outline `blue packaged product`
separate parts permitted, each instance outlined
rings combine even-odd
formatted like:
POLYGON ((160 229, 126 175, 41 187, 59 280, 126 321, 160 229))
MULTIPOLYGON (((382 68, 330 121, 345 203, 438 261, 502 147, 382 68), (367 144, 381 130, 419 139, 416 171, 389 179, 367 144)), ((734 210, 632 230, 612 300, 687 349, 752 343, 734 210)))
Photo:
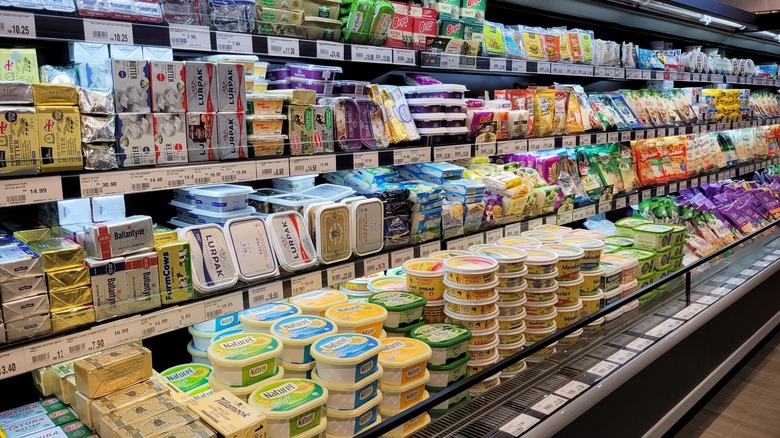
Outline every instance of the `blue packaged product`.
POLYGON ((485 184, 468 179, 460 178, 456 179, 447 180, 443 183, 442 187, 446 192, 469 195, 482 194, 487 189, 485 184))
POLYGON ((465 168, 448 162, 435 162, 431 163, 422 163, 420 168, 422 172, 431 175, 444 178, 461 177, 465 171, 465 168))

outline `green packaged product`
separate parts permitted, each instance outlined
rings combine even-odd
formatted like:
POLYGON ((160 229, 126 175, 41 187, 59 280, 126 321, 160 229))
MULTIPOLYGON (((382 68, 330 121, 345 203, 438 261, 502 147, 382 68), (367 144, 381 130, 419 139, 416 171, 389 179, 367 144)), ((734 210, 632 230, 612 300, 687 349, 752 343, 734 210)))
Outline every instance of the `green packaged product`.
POLYGON ((483 54, 490 56, 497 56, 504 57, 506 54, 506 49, 504 37, 504 29, 503 25, 495 23, 485 23, 483 27, 484 31, 483 54))
POLYGON ((375 4, 374 0, 352 0, 348 3, 343 3, 341 10, 341 21, 344 25, 344 40, 353 43, 361 44, 366 42, 372 26, 374 16, 375 4))
POLYGON ((485 19, 485 13, 487 4, 487 0, 462 0, 460 14, 462 20, 466 22, 482 24, 485 19))
POLYGON ((383 45, 387 38, 387 33, 393 21, 395 13, 393 5, 388 1, 380 0, 375 3, 373 18, 370 27, 370 34, 368 38, 368 44, 373 45, 383 45))
POLYGON ((458 20, 460 17, 460 10, 461 0, 437 0, 433 7, 438 13, 438 18, 442 20, 458 20))
POLYGON ((438 36, 445 36, 455 38, 464 39, 464 32, 465 28, 464 23, 454 20, 449 20, 443 19, 438 22, 438 36))

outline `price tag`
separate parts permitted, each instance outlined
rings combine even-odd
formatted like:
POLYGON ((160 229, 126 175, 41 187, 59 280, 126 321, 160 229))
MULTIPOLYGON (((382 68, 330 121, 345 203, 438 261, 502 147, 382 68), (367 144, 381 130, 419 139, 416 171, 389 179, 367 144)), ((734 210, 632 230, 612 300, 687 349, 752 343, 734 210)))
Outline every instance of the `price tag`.
POLYGON ((211 41, 209 28, 204 26, 192 26, 177 25, 169 27, 169 32, 171 47, 176 49, 197 50, 211 50, 211 41))
POLYGON ((631 359, 636 356, 636 353, 626 350, 620 350, 606 358, 606 360, 615 363, 622 365, 629 361, 631 359))
POLYGON ((407 65, 416 66, 416 51, 412 50, 398 49, 393 49, 393 64, 400 65, 407 65))
POLYGON ((504 228, 499 228, 494 230, 486 231, 484 235, 484 239, 485 243, 489 244, 496 243, 500 239, 504 237, 504 228))
POLYGON ((550 63, 546 62, 538 62, 537 65, 537 72, 543 74, 548 74, 551 72, 551 68, 550 63))
POLYGON ((626 141, 630 141, 631 137, 631 132, 629 131, 621 131, 619 134, 620 141, 622 142, 626 141))
MULTIPOLYGON (((179 318, 177 306, 141 317, 139 325, 141 329, 141 338, 143 339, 172 331, 181 327, 180 316, 179 318)), ((221 316, 216 314, 214 317, 221 316)))
POLYGON ((512 72, 519 73, 523 73, 527 72, 527 61, 513 60, 511 61, 512 67, 512 72))
POLYGON ((459 239, 455 239, 447 241, 447 249, 450 250, 467 250, 468 246, 468 243, 466 238, 457 238, 459 239))
POLYGON ((206 320, 205 314, 205 304, 202 302, 197 302, 186 305, 179 306, 178 310, 179 322, 180 327, 187 327, 202 322, 206 320))
POLYGON ((370 152, 362 152, 353 154, 353 169, 358 169, 378 167, 379 163, 378 152, 376 151, 372 151, 370 152))
POLYGON ((520 236, 521 232, 523 231, 522 228, 522 223, 517 223, 509 224, 504 227, 504 236, 507 237, 513 237, 520 236))
POLYGON ((316 155, 309 157, 296 157, 290 158, 290 173, 292 176, 319 173, 333 172, 337 170, 336 165, 336 155, 316 155))
POLYGON ((299 41, 294 39, 274 37, 268 37, 268 54, 273 55, 291 57, 299 57, 299 41))
MULTIPOLYGON (((123 344, 141 339, 140 316, 133 316, 135 317, 124 318, 113 323, 101 325, 100 328, 105 328, 107 331, 106 340, 107 338, 106 345, 109 347, 123 344)), ((199 314, 200 319, 192 323, 202 322, 206 318, 201 310, 200 315, 199 314)), ((202 308, 204 304, 200 303, 196 303, 202 308)))
POLYGON ((596 143, 598 144, 602 144, 607 143, 608 139, 608 135, 605 133, 598 133, 600 134, 596 134, 596 143))
POLYGON ((36 27, 33 14, 7 11, 2 11, 0 14, 0 35, 18 38, 37 38, 36 27))
POLYGON ((216 39, 217 51, 223 52, 240 53, 254 53, 252 36, 248 34, 228 32, 216 32, 216 39))
POLYGON ((492 156, 496 155, 496 149, 497 151, 496 143, 477 143, 475 147, 476 156, 492 156))
POLYGON ((564 74, 565 70, 564 68, 564 64, 556 63, 551 63, 550 65, 551 73, 554 74, 564 74))
POLYGON ((619 365, 609 362, 605 361, 601 361, 600 363, 586 371, 589 373, 596 375, 600 377, 604 377, 609 374, 616 369, 619 365))
POLYGON ((573 211, 565 211, 567 212, 562 212, 558 214, 557 219, 557 223, 558 225, 562 225, 567 224, 573 222, 573 211))
POLYGON ((607 134, 607 141, 610 143, 618 142, 619 140, 619 133, 615 132, 611 132, 607 134))
POLYGON ((259 180, 281 177, 285 177, 290 175, 290 160, 287 158, 278 158, 280 159, 262 160, 255 161, 257 178, 259 180))
POLYGON ((637 351, 642 351, 652 345, 654 341, 647 339, 639 338, 626 345, 626 349, 627 348, 637 351))
POLYGON ((243 292, 239 291, 213 298, 205 302, 205 317, 207 320, 216 318, 221 316, 240 311, 244 309, 243 292))
POLYGON ((586 208, 579 208, 572 211, 572 219, 573 221, 584 220, 587 216, 586 211, 585 213, 586 208))
POLYGON ((393 60, 393 52, 391 48, 361 46, 353 45, 352 48, 352 61, 380 63, 392 64, 393 60))
POLYGON ((662 185, 656 188, 656 196, 661 196, 665 195, 666 191, 666 187, 662 185))
POLYGON ((549 415, 562 406, 564 405, 569 401, 567 399, 556 395, 549 395, 542 400, 529 408, 532 410, 541 413, 545 415, 549 415))
POLYGON ((471 158, 471 146, 467 144, 458 145, 439 147, 434 147, 434 161, 450 161, 465 158, 471 158))
POLYGON ((250 307, 256 307, 260 305, 284 299, 283 284, 280 280, 275 282, 252 286, 248 288, 249 303, 250 307))
POLYGON ((458 55, 448 54, 440 54, 440 67, 450 69, 456 69, 460 68, 460 59, 458 55))
POLYGON ((84 33, 86 42, 99 43, 123 44, 134 45, 132 24, 128 22, 96 20, 84 18, 83 20, 84 33))
POLYGON ((594 68, 594 76, 602 77, 607 76, 606 69, 605 67, 598 67, 598 66, 594 68))
POLYGON ((613 68, 612 71, 612 77, 615 78, 625 78, 625 70, 622 68, 613 68))
POLYGON ((21 374, 27 371, 25 356, 25 352, 23 348, 16 348, 16 349, 0 352, 0 379, 6 378, 21 374))
POLYGON ((678 183, 670 183, 668 187, 668 192, 671 193, 676 193, 678 190, 678 183))
POLYGON ((414 251, 412 247, 407 248, 391 252, 391 268, 402 267, 403 263, 414 258, 414 251))
POLYGON ((519 436, 539 422, 540 420, 530 415, 526 414, 521 414, 516 417, 507 423, 498 430, 509 434, 516 437, 519 436))
POLYGON ((468 236, 464 239, 466 239, 467 247, 470 247, 476 245, 480 245, 484 244, 484 235, 480 233, 481 234, 477 234, 470 236, 468 236))
POLYGON ((576 381, 572 381, 557 390, 556 390, 554 394, 571 399, 575 398, 577 396, 586 390, 591 387, 588 384, 576 381))
POLYGON ((708 307, 702 304, 697 303, 693 303, 677 313, 672 317, 683 320, 688 320, 702 311, 708 307))
POLYGON ((129 181, 128 174, 124 172, 103 172, 92 174, 93 173, 81 174, 79 177, 80 181, 81 197, 89 197, 122 194, 126 193, 129 186, 129 181))
POLYGON ((646 135, 646 130, 639 130, 635 132, 635 138, 639 140, 645 139, 646 135))
POLYGON ((291 280, 291 284, 292 296, 296 296, 322 288, 322 277, 320 271, 316 271, 305 274, 294 277, 291 280))
POLYGON ((562 146, 568 148, 575 147, 577 138, 576 136, 564 136, 562 139, 562 146))
POLYGON ((67 360, 71 356, 66 356, 66 349, 63 337, 53 340, 37 343, 28 347, 25 355, 28 360, 27 364, 28 368, 33 369, 38 368, 67 360))
POLYGON ((491 58, 490 61, 490 70, 493 71, 506 71, 507 69, 507 59, 501 58, 491 58))
POLYGON ((584 135, 579 135, 577 138, 578 145, 582 146, 585 145, 589 145, 593 143, 592 141, 592 137, 589 133, 584 135))
POLYGON ((327 276, 328 285, 331 286, 335 285, 351 280, 355 278, 355 267, 354 263, 346 263, 348 264, 341 265, 334 267, 328 268, 326 272, 327 276))
POLYGON ((155 190, 160 190, 167 187, 167 183, 163 178, 162 173, 158 173, 155 169, 147 169, 141 170, 126 171, 130 185, 130 191, 138 193, 155 190))
POLYGON ((598 207, 598 211, 600 215, 601 214, 608 212, 612 210, 612 202, 610 201, 606 201, 604 202, 600 202, 598 207))
POLYGON ((511 140, 509 141, 503 141, 497 143, 497 155, 504 155, 519 152, 524 152, 528 150, 528 140, 511 140))
MULTIPOLYGON (((408 149, 409 155, 410 164, 421 163, 427 163, 431 161, 431 149, 428 147, 422 147, 418 148, 414 148, 408 149)), ((461 158, 470 158, 470 149, 468 156, 462 156, 461 158)))
POLYGON ((319 40, 316 42, 317 50, 317 58, 322 59, 331 60, 335 60, 344 61, 344 44, 335 42, 325 41, 319 40))
POLYGON ((647 190, 643 190, 641 194, 642 194, 642 200, 652 199, 652 193, 651 189, 645 189, 647 190))
POLYGON ((256 163, 248 162, 240 162, 236 163, 222 164, 221 167, 222 183, 244 182, 257 180, 256 167, 256 163))
POLYGON ((30 204, 46 202, 58 201, 63 199, 62 182, 61 177, 57 176, 52 176, 48 177, 40 177, 21 179, 8 180, 0 182, 1 191, 0 192, 0 206, 8 206, 30 204))
POLYGON ((530 151, 543 150, 554 149, 554 138, 550 137, 548 138, 540 138, 532 139, 528 141, 528 147, 530 151))
POLYGON ((364 259, 364 275, 370 275, 381 271, 385 271, 389 269, 389 259, 388 254, 381 254, 376 256, 370 257, 364 259))
POLYGON ((424 243, 420 245, 420 257, 424 258, 429 256, 432 253, 439 251, 441 247, 440 245, 440 241, 436 240, 436 241, 424 243))
POLYGON ((639 204, 639 195, 637 194, 633 194, 629 196, 629 205, 633 206, 639 204))
POLYGON ((648 336, 660 338, 679 327, 684 322, 679 320, 673 319, 669 319, 664 322, 658 325, 645 333, 648 336))
POLYGON ((615 199, 615 209, 618 210, 626 208, 627 202, 627 201, 625 197, 620 197, 615 199))
POLYGON ((653 72, 647 70, 643 70, 642 69, 641 74, 642 79, 648 80, 652 79, 652 74, 653 72))

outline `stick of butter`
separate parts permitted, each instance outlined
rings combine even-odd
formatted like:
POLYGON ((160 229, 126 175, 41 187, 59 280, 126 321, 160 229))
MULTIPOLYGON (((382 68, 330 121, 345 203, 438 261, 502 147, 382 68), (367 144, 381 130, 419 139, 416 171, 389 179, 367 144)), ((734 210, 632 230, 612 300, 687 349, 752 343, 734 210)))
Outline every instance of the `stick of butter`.
POLYGON ((152 380, 147 380, 133 385, 93 401, 91 408, 91 416, 94 418, 101 418, 122 408, 133 405, 141 401, 153 398, 162 395, 167 394, 169 390, 152 380))
POLYGON ((198 420, 198 417, 194 413, 188 412, 186 408, 176 406, 174 408, 137 422, 114 431, 113 438, 155 438, 167 432, 198 420))
POLYGON ((95 398, 106 395, 149 378, 152 374, 151 352, 146 348, 133 344, 129 344, 106 350, 96 355, 79 360, 74 363, 77 387, 80 392, 91 398, 95 398))
POLYGON ((95 421, 96 430, 102 438, 114 438, 114 431, 175 408, 179 405, 166 395, 161 395, 154 398, 144 400, 132 405, 121 408, 103 417, 93 417, 95 421))
POLYGON ((188 408, 200 417, 202 421, 216 431, 219 437, 230 438, 263 438, 267 436, 268 425, 266 417, 248 404, 229 392, 225 390, 214 393, 210 396, 194 400, 188 404, 188 408))

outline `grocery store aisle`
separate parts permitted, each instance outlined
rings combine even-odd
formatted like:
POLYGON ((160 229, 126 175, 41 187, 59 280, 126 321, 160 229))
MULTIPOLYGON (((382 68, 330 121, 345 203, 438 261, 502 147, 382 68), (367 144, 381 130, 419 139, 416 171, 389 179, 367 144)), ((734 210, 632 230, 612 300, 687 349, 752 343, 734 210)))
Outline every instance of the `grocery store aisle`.
POLYGON ((679 431, 675 436, 681 438, 737 437, 743 438, 780 437, 780 359, 780 331, 776 329, 771 338, 721 387, 679 431))

